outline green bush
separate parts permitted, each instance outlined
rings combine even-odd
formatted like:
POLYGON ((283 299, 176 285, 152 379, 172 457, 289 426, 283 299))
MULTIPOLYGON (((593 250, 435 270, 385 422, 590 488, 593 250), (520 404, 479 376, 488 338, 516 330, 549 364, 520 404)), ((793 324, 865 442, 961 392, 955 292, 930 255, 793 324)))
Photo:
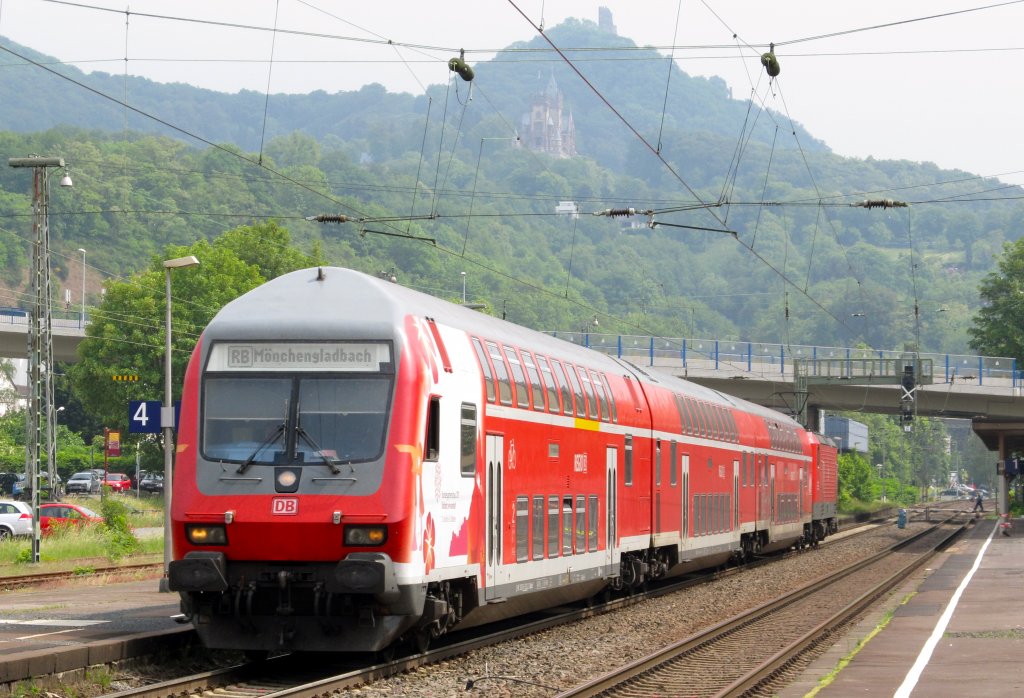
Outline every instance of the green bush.
POLYGON ((129 510, 126 504, 119 498, 108 496, 101 499, 100 510, 104 520, 102 527, 103 536, 106 542, 106 550, 108 558, 115 562, 125 556, 138 550, 141 544, 132 531, 128 521, 129 510))

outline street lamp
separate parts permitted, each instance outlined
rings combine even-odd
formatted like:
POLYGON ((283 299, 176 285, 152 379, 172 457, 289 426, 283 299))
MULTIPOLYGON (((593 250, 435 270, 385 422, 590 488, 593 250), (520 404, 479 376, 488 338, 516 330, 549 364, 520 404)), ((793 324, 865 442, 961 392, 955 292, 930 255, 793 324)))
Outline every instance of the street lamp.
POLYGON ((45 419, 46 452, 51 474, 55 455, 54 440, 52 326, 51 322, 48 201, 49 197, 49 168, 64 168, 64 174, 59 184, 64 187, 73 186, 62 157, 42 157, 34 155, 22 158, 9 158, 8 163, 11 168, 33 168, 33 273, 34 303, 32 315, 32 327, 28 334, 28 355, 30 392, 26 417, 26 472, 31 489, 31 503, 33 522, 31 561, 36 564, 40 561, 39 482, 43 429, 40 421, 45 419))
POLYGON ((81 287, 82 285, 81 300, 80 329, 84 330, 84 326, 86 302, 86 265, 85 260, 86 250, 83 248, 78 248, 78 252, 80 252, 82 256, 82 278, 81 287))
POLYGON ((160 592, 169 592, 169 568, 172 546, 171 531, 172 478, 174 421, 175 413, 172 400, 171 319, 172 300, 171 291, 171 269, 197 266, 200 262, 194 255, 164 261, 165 275, 165 379, 164 402, 161 409, 161 424, 163 429, 164 467, 164 559, 163 574, 159 587, 160 592))
POLYGON ((466 271, 460 272, 462 279, 462 303, 465 304, 467 300, 466 293, 466 271))

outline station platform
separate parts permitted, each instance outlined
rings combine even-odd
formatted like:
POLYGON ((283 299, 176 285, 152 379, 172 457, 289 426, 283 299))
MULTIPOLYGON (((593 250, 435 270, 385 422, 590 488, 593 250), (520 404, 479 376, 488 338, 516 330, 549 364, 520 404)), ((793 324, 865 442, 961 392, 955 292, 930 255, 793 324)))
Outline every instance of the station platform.
POLYGON ((956 543, 911 578, 803 672, 802 678, 777 694, 782 698, 845 698, 851 696, 943 697, 1024 695, 1024 519, 1012 520, 1011 536, 1004 535, 997 518, 991 512, 976 522, 956 543))
POLYGON ((26 680, 32 677, 81 670, 88 666, 113 662, 186 644, 192 640, 192 627, 175 623, 173 616, 179 612, 178 594, 159 593, 157 578, 140 581, 99 584, 76 583, 55 588, 0 593, 0 686, 26 680))

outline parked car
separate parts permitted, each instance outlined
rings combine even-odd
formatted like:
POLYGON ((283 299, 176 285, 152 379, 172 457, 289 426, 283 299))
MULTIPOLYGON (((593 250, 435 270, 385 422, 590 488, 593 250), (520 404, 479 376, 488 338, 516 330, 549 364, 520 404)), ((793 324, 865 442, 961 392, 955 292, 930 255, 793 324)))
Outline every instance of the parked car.
POLYGON ((92 494, 100 491, 100 479, 92 470, 78 472, 72 475, 67 482, 65 486, 65 491, 69 494, 73 493, 92 494))
MULTIPOLYGON (((55 474, 55 487, 51 488, 47 472, 43 472, 39 474, 40 484, 40 500, 59 499, 63 493, 63 484, 59 474, 55 474)), ((24 501, 29 501, 32 497, 32 489, 27 480, 26 475, 21 475, 19 480, 15 482, 12 489, 14 498, 24 501)))
POLYGON ((162 493, 164 489, 163 475, 158 473, 146 473, 142 478, 140 484, 140 490, 146 492, 153 494, 162 493))
POLYGON ((14 496, 14 484, 20 479, 24 478, 23 474, 11 472, 0 473, 0 496, 14 496))
POLYGON ((108 472, 105 479, 102 482, 103 486, 109 486, 113 492, 123 492, 131 490, 131 482, 127 475, 122 473, 116 473, 108 472))
POLYGON ((45 534, 51 531, 51 527, 58 526, 79 527, 85 525, 93 525, 103 521, 101 516, 87 507, 81 505, 60 502, 62 503, 46 503, 40 505, 40 530, 45 534))
POLYGON ((33 521, 31 509, 27 503, 18 501, 6 500, 0 500, 0 540, 15 536, 31 536, 33 528, 33 521))

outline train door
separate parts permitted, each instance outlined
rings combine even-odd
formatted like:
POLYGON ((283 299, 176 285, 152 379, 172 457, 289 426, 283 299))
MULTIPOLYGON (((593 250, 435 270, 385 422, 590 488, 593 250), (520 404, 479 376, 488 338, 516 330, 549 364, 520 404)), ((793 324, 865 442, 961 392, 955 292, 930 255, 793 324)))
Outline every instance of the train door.
POLYGON ((740 510, 740 460, 733 460, 733 475, 734 479, 733 496, 733 517, 732 530, 739 530, 740 520, 739 516, 740 510))
POLYGON ((685 542, 690 536, 689 525, 689 513, 691 504, 689 490, 689 471, 690 459, 688 454, 683 454, 681 458, 681 481, 682 485, 681 492, 682 509, 681 526, 681 536, 685 542))
POLYGON ((776 507, 776 464, 773 463, 769 465, 769 497, 770 519, 771 523, 775 523, 777 514, 776 507))
POLYGON ((502 562, 502 543, 501 539, 503 515, 502 498, 502 485, 504 442, 503 435, 487 434, 486 441, 487 480, 486 485, 486 524, 487 528, 486 543, 486 567, 487 583, 485 589, 485 600, 494 600, 500 597, 497 592, 497 574, 502 562))
POLYGON ((616 555, 615 550, 617 546, 617 460, 617 448, 609 445, 606 449, 606 474, 607 484, 606 525, 607 530, 605 564, 610 568, 614 564, 616 555))

